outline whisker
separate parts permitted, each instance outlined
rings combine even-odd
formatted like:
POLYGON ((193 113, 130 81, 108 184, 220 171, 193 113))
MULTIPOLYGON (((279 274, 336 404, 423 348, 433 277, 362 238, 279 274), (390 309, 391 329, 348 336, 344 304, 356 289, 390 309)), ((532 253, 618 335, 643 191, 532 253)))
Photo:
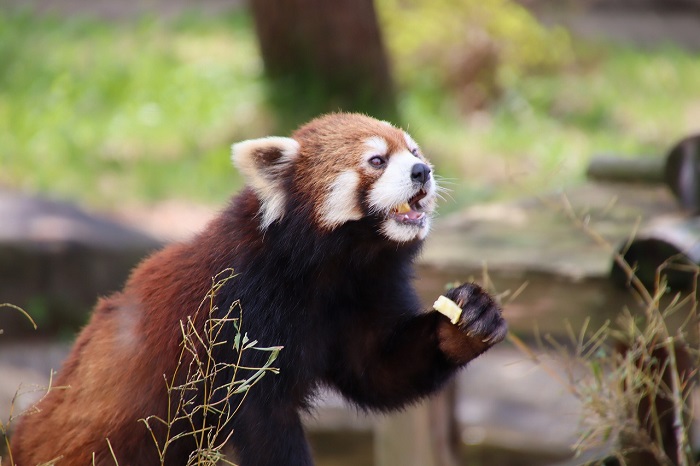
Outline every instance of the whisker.
POLYGON ((448 190, 453 188, 453 187, 459 185, 455 182, 445 182, 441 180, 435 182, 437 189, 448 190))
POLYGON ((442 201, 445 202, 447 202, 449 197, 449 201, 455 202, 455 200, 453 196, 452 196, 450 192, 445 192, 443 196, 443 193, 436 193, 436 197, 442 201))
POLYGON ((449 184, 454 184, 459 180, 455 178, 450 178, 440 175, 435 174, 434 177, 435 180, 448 183, 449 184))
POLYGON ((448 198, 453 201, 455 200, 453 196, 452 195, 453 190, 442 186, 437 186, 435 193, 436 197, 444 201, 448 198))

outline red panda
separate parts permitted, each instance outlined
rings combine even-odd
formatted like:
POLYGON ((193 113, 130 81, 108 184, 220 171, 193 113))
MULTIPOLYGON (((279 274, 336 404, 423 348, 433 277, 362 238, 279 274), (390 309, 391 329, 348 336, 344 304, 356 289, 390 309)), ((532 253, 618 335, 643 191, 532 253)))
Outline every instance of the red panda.
MULTIPOLYGON (((161 464, 154 439, 163 443, 164 431, 155 427, 152 437, 141 420, 153 414, 167 419, 169 404, 164 380, 175 373, 182 344, 181 322, 195 314, 215 275, 230 267, 237 273, 216 293, 216 309, 228 309, 238 301, 244 316, 241 330, 266 346, 283 346, 276 362, 280 374, 266 376, 250 389, 230 425, 230 444, 241 466, 313 465, 298 413, 310 406, 312 393, 320 386, 332 388, 363 409, 386 411, 401 407, 435 391, 461 367, 504 338, 508 328, 495 301, 476 284, 464 284, 446 294, 464 310, 456 325, 439 312, 423 310, 411 283, 413 262, 429 231, 438 189, 431 166, 413 139, 401 129, 363 115, 339 113, 319 117, 299 128, 291 137, 269 137, 234 144, 231 159, 247 180, 247 185, 203 231, 186 243, 171 245, 144 260, 132 273, 123 290, 99 301, 88 325, 82 330, 55 383, 67 389, 53 390, 37 405, 39 412, 22 418, 11 440, 12 458, 17 466, 28 466, 58 458, 57 465, 91 464, 114 465, 113 454, 121 466, 161 464)), ((196 447, 191 436, 184 435, 167 447, 164 465, 185 465, 196 447)), ((214 348, 214 357, 221 361, 235 361, 236 353, 230 345, 214 348)), ((259 367, 258 353, 250 353, 240 366, 259 367)), ((184 424, 174 424, 172 435, 189 428, 184 424)), ((202 329, 204 317, 196 314, 194 326, 202 329)), ((224 334, 233 339, 235 328, 224 328, 224 334)))

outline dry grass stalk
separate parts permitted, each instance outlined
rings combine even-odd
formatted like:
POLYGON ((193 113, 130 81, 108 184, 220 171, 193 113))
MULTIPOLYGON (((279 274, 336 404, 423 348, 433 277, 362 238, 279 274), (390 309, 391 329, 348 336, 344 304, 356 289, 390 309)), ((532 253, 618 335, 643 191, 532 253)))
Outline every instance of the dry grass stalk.
MULTIPOLYGON (((213 278, 213 283, 194 315, 180 322, 183 339, 177 367, 174 374, 169 378, 164 375, 167 391, 169 411, 166 418, 151 416, 141 420, 146 426, 158 450, 161 466, 165 465, 165 456, 169 446, 178 439, 189 436, 194 440, 197 447, 188 460, 188 465, 213 466, 220 463, 232 465, 224 456, 224 447, 232 434, 229 426, 249 391, 267 373, 278 373, 278 369, 272 366, 282 348, 257 346, 258 342, 242 332, 242 313, 239 301, 234 302, 221 316, 215 303, 217 292, 235 275, 232 269, 226 269, 213 278), (247 367, 241 365, 243 355, 249 351, 260 351, 268 353, 266 361, 261 367, 247 367), (235 364, 215 360, 214 349, 222 345, 229 345, 228 350, 237 355, 235 364), (197 316, 203 312, 207 312, 203 330, 196 328, 197 316), (234 375, 221 385, 218 374, 229 372, 234 375), (175 433, 174 425, 186 423, 188 427, 184 432, 175 433), (223 333, 232 325, 234 330, 233 341, 225 340, 230 336, 223 333), (157 435, 155 429, 156 425, 165 431, 164 439, 157 435), (250 375, 244 378, 240 376, 243 371, 250 375)), ((0 422, 0 431, 5 443, 10 464, 14 464, 8 435, 11 422, 18 417, 36 412, 36 404, 24 412, 14 415, 15 399, 31 391, 43 391, 45 396, 52 390, 70 387, 53 387, 53 372, 47 387, 34 387, 30 390, 18 389, 12 401, 8 423, 0 422)), ((106 439, 114 464, 118 466, 118 461, 109 439, 106 439)), ((60 456, 38 466, 51 466, 61 459, 60 456)), ((26 312, 13 305, 4 305, 21 311, 34 323, 26 312)))
POLYGON ((248 392, 266 373, 278 373, 278 369, 272 366, 282 347, 259 347, 256 340, 251 340, 246 333, 241 333, 243 315, 238 301, 234 302, 221 316, 215 304, 216 293, 235 275, 232 269, 226 269, 213 278, 213 285, 202 301, 195 315, 180 323, 183 337, 182 348, 176 371, 166 383, 170 408, 166 420, 156 416, 150 416, 142 420, 148 429, 159 451, 161 464, 163 466, 168 446, 178 439, 187 436, 193 437, 197 447, 188 460, 188 465, 211 466, 221 463, 232 464, 224 455, 224 447, 232 434, 230 424, 245 399, 248 392), (240 365, 246 351, 260 351, 269 353, 264 365, 253 368, 240 365), (238 355, 235 364, 215 360, 214 349, 221 345, 228 345, 231 353, 238 355), (208 312, 203 331, 196 329, 197 315, 202 312, 208 312), (166 437, 160 441, 153 428, 156 423, 165 427, 166 437), (232 341, 228 341, 222 331, 232 325, 236 330, 232 341), (174 424, 184 422, 189 426, 186 431, 173 434, 174 424), (227 372, 233 373, 232 378, 220 386, 218 374, 227 372), (253 374, 245 378, 240 376, 243 371, 253 374), (182 370, 186 370, 185 377, 181 378, 182 370))
POLYGON ((657 270, 654 287, 648 290, 637 277, 634 268, 624 260, 623 254, 591 226, 589 214, 576 212, 567 197, 563 195, 561 205, 544 200, 552 208, 562 212, 574 226, 607 251, 627 275, 631 288, 642 310, 642 317, 625 308, 614 325, 609 322, 591 332, 588 319, 577 333, 567 324, 568 344, 563 344, 548 336, 539 344, 554 349, 563 362, 564 375, 546 362, 515 335, 509 335, 510 341, 578 399, 582 405, 581 435, 573 448, 578 457, 585 451, 596 450, 606 451, 623 465, 629 464, 630 458, 645 458, 640 464, 656 464, 666 466, 691 466, 695 464, 689 434, 693 414, 688 400, 697 376, 698 350, 689 340, 688 334, 700 335, 697 307, 697 288, 684 297, 680 294, 671 297, 670 303, 662 305, 662 297, 669 297, 664 276, 669 269, 681 270, 695 274, 695 286, 700 269, 683 258, 672 257, 657 270), (668 317, 681 312, 688 312, 687 318, 677 328, 669 328, 668 317), (671 440, 664 430, 672 430, 671 440), (682 356, 692 362, 678 360, 682 356))
MULTIPOLYGON (((64 386, 54 386, 53 382, 54 370, 50 375, 47 387, 31 385, 26 387, 21 385, 15 392, 10 403, 10 410, 6 423, 0 419, 0 436, 2 436, 10 465, 14 465, 10 443, 9 432, 13 421, 22 416, 29 415, 38 412, 37 404, 52 390, 69 388, 64 386), (37 392, 43 392, 39 400, 26 410, 15 414, 15 408, 20 397, 37 392)), ((28 312, 20 307, 10 303, 1 303, 0 308, 9 308, 18 311, 26 317, 36 331, 37 325, 28 312)), ((61 459, 60 455, 59 457, 53 459, 48 462, 37 465, 38 466, 51 466, 61 459)), ((2 457, 0 457, 0 466, 2 466, 2 457)), ((0 329, 0 334, 2 334, 2 329, 0 329)))

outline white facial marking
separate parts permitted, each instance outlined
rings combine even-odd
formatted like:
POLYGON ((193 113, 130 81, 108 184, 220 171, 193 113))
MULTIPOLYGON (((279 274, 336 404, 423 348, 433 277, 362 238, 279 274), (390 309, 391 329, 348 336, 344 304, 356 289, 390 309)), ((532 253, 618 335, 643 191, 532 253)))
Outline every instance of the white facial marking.
POLYGON ((407 225, 401 224, 391 219, 387 219, 382 223, 381 230, 386 237, 397 242, 407 242, 415 240, 416 238, 423 239, 426 237, 429 229, 429 220, 426 218, 426 226, 420 227, 416 225, 407 225))
POLYGON ((264 230, 275 221, 283 217, 286 198, 284 190, 280 183, 279 176, 297 157, 299 152, 299 143, 293 139, 282 137, 266 137, 242 142, 232 145, 232 162, 247 179, 250 185, 255 191, 260 201, 261 205, 259 213, 261 217, 260 228, 264 230), (281 154, 275 162, 265 166, 264 161, 258 160, 256 156, 259 151, 269 151, 278 150, 281 154))
POLYGON ((385 212, 398 205, 405 202, 418 191, 412 182, 411 175, 412 167, 417 163, 423 162, 408 151, 402 151, 391 156, 382 176, 376 181, 369 194, 369 204, 372 209, 379 212, 385 212))
POLYGON ((383 138, 378 136, 374 136, 366 139, 364 143, 370 150, 367 155, 379 155, 383 156, 387 154, 388 148, 387 141, 383 138))
POLYGON ((431 219, 428 215, 425 220, 425 222, 423 226, 420 230, 418 234, 418 239, 422 240, 426 238, 430 230, 431 226, 431 219))
MULTIPOLYGON (((426 196, 420 201, 421 212, 425 212, 425 217, 421 223, 404 223, 389 215, 382 223, 380 230, 388 238, 397 242, 408 242, 418 239, 423 240, 427 235, 431 227, 430 215, 435 207, 436 185, 431 173, 429 181, 420 187, 413 183, 411 173, 414 165, 418 163, 427 163, 406 150, 390 155, 385 171, 374 184, 369 193, 368 200, 371 209, 378 213, 388 214, 398 206, 407 202, 422 188, 426 192, 426 196)), ((408 147, 417 148, 416 143, 404 132, 408 147)))
POLYGON ((350 169, 339 174, 330 186, 325 200, 321 208, 320 217, 322 225, 330 229, 337 227, 349 221, 361 219, 363 215, 357 203, 357 195, 360 178, 357 172, 350 169))

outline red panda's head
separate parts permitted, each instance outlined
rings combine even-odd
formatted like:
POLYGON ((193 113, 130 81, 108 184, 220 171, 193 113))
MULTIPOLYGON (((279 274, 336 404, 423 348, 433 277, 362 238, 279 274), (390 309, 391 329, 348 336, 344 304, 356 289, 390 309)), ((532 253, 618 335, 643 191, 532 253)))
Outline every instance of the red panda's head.
POLYGON ((363 115, 338 113, 326 115, 311 121, 294 132, 291 138, 273 137, 250 140, 234 144, 232 154, 233 162, 244 175, 260 200, 260 228, 264 230, 285 216, 290 188, 311 207, 314 222, 320 230, 330 231, 346 223, 372 216, 379 219, 379 231, 387 238, 398 243, 424 239, 428 232, 435 205, 437 186, 432 173, 432 167, 422 154, 418 146, 406 132, 387 123, 363 115))

